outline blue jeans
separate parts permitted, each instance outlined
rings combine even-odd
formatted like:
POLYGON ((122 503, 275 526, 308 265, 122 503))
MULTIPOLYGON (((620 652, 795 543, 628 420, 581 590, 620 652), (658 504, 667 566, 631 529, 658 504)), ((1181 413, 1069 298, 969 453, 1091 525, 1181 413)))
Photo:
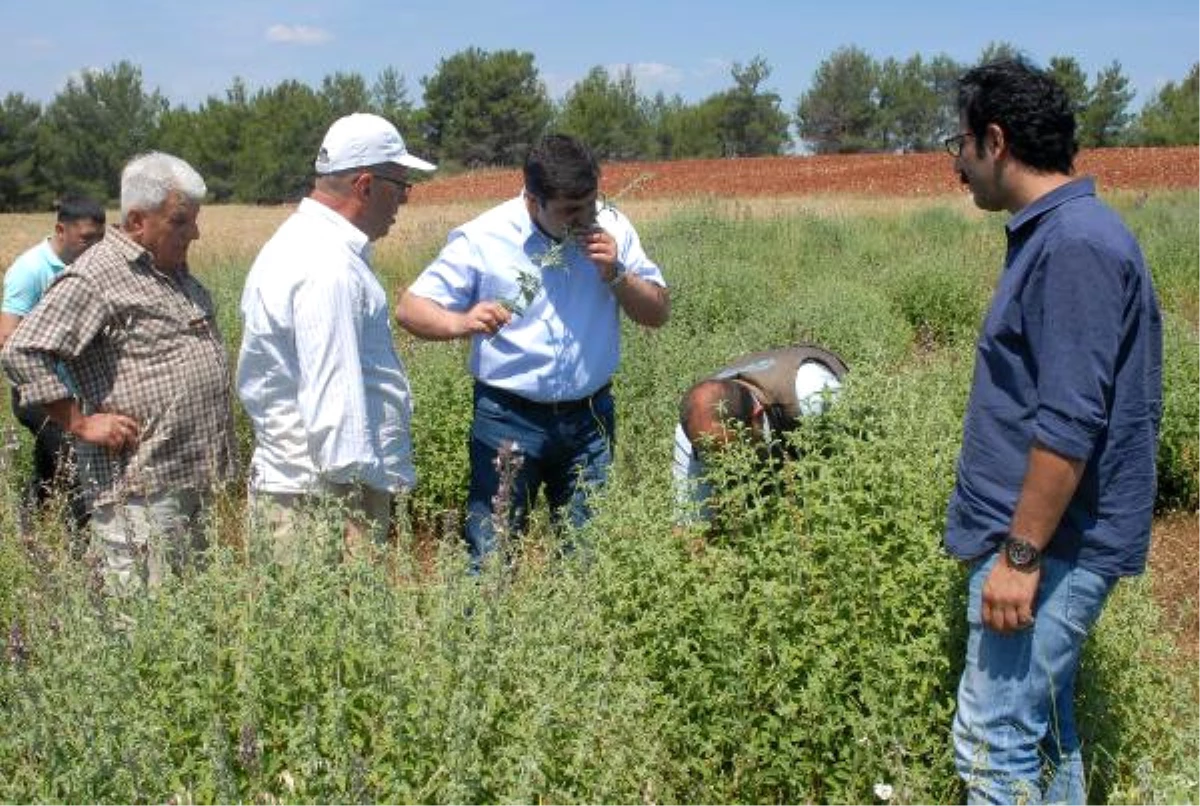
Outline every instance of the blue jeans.
POLYGON ((564 511, 573 527, 582 526, 589 518, 588 492, 604 484, 612 461, 615 437, 615 404, 607 389, 578 404, 536 404, 477 382, 474 399, 474 415, 469 446, 471 474, 465 532, 473 570, 478 570, 485 558, 497 548, 499 530, 513 537, 525 529, 529 510, 544 486, 554 524, 560 524, 564 511))
POLYGON ((975 563, 969 578, 967 618, 969 631, 965 666, 959 687, 953 737, 957 771, 967 784, 969 803, 1084 803, 1086 795, 1081 752, 1074 719, 1074 685, 1083 645, 1116 581, 1053 557, 1044 557, 1032 628, 1004 635, 984 627, 981 621, 982 588, 999 555, 995 553, 975 563), (1050 777, 1043 793, 1043 771, 1050 777))

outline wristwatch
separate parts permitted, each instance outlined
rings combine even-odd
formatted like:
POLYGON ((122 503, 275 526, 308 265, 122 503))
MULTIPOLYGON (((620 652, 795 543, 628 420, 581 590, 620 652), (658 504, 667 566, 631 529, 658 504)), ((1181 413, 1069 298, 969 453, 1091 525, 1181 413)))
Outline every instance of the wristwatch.
POLYGON ((615 290, 626 282, 628 278, 627 269, 619 260, 614 263, 614 275, 612 279, 608 281, 608 285, 611 289, 615 290))
POLYGON ((1031 543, 1023 539, 1010 534, 1003 540, 1002 547, 1007 563, 1010 567, 1018 571, 1029 573, 1039 569, 1041 562, 1041 551, 1031 543))

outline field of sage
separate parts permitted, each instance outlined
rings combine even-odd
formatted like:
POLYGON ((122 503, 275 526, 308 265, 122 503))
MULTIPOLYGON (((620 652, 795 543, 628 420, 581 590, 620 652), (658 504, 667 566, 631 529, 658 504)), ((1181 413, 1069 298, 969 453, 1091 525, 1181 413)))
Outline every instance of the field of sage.
MULTIPOLYGON (((239 481, 221 503, 208 566, 144 599, 113 603, 97 596, 90 571, 48 516, 27 543, 17 537, 17 499, 28 456, 27 436, 5 420, 0 517, 0 621, 7 639, 0 671, 0 802, 962 802, 947 739, 963 642, 964 572, 939 547, 978 328, 1003 257, 1003 217, 979 214, 964 198, 887 203, 832 199, 806 201, 631 203, 627 209, 672 286, 673 319, 659 332, 625 326, 623 365, 616 379, 618 456, 613 478, 569 559, 558 559, 542 513, 513 564, 469 579, 456 531, 466 488, 470 387, 463 345, 397 340, 413 381, 419 488, 407 503, 408 527, 385 562, 265 573, 245 567, 239 481), (736 483, 721 502, 725 518, 719 535, 679 534, 670 523, 669 463, 679 395, 696 379, 742 353, 801 339, 820 342, 844 354, 853 371, 839 405, 795 434, 803 456, 767 479, 737 451, 713 471, 736 483)), ((1195 660, 1177 647, 1145 577, 1121 583, 1087 648, 1078 697, 1092 800, 1099 802, 1197 802, 1198 766, 1195 660)), ((1111 197, 1142 240, 1166 316, 1166 411, 1160 455, 1160 509, 1196 512, 1198 487, 1198 195, 1194 190, 1111 197)), ((252 256, 285 211, 204 210, 194 267, 217 296, 231 354, 238 343, 237 299, 252 256)), ((395 296, 436 252, 447 228, 470 213, 461 207, 411 210, 378 251, 378 270, 395 296)), ((252 441, 243 417, 241 439, 247 456, 252 441)))

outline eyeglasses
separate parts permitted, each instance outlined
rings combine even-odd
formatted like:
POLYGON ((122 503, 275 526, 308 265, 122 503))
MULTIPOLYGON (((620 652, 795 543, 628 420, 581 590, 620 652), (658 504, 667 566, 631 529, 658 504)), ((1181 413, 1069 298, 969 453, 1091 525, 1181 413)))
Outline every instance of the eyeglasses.
POLYGON ((972 132, 963 132, 947 138, 943 142, 943 144, 949 154, 953 157, 958 157, 961 153, 966 139, 975 137, 972 132))
POLYGON ((414 183, 381 174, 371 173, 372 177, 389 183, 398 188, 404 195, 408 195, 414 183))

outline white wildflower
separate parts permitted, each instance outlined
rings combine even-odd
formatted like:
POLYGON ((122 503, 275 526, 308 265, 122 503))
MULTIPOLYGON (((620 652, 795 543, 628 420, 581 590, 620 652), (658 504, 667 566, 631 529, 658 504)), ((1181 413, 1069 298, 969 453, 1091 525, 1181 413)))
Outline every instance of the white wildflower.
POLYGON ((890 784, 882 783, 876 783, 874 786, 874 793, 877 798, 884 801, 890 801, 893 795, 893 788, 890 784))

